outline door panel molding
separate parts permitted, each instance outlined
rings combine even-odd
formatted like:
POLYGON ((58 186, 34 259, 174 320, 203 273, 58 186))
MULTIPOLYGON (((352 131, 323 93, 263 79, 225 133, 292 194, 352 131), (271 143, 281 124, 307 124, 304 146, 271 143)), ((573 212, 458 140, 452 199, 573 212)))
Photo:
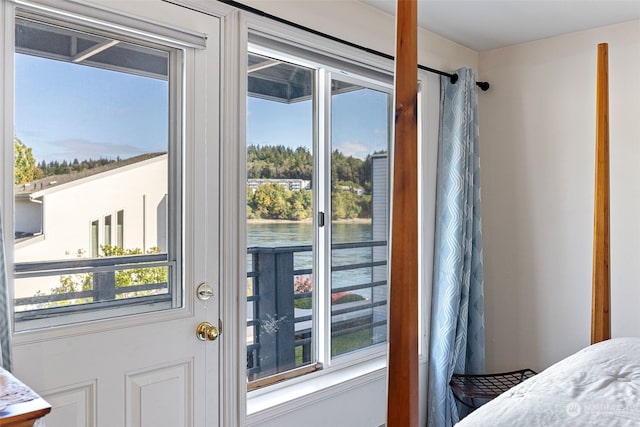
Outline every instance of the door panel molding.
POLYGON ((97 410, 96 403, 97 380, 92 380, 87 382, 68 386, 42 392, 41 396, 52 405, 52 411, 46 418, 46 425, 49 427, 95 427, 97 410))
POLYGON ((172 364, 157 368, 147 369, 126 375, 125 398, 126 427, 155 427, 181 425, 188 426, 192 424, 193 403, 193 361, 185 361, 180 363, 172 364))

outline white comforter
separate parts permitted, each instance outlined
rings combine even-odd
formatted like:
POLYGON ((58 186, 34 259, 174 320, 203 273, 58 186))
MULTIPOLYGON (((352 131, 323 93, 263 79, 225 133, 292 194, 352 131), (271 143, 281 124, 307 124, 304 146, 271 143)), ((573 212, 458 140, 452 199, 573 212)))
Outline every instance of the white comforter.
POLYGON ((513 388, 480 408, 462 420, 456 427, 484 426, 499 427, 539 426, 544 427, 558 426, 595 427, 626 426, 640 426, 640 338, 618 338, 602 342, 588 347, 555 364, 539 374, 513 388))

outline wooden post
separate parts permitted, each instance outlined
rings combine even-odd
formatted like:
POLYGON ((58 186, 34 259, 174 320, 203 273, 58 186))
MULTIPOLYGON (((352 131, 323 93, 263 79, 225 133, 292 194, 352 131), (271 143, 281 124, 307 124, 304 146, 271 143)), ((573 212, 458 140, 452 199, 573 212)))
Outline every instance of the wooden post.
POLYGON ((389 319, 388 342, 389 349, 388 360, 387 427, 412 427, 418 425, 418 283, 417 168, 417 0, 398 0, 397 7, 395 73, 395 140, 393 154, 393 174, 389 319))
POLYGON ((610 200, 609 167, 609 118, 608 95, 608 46, 605 42, 598 46, 596 105, 596 150, 595 173, 594 218, 593 263, 591 344, 609 339, 611 334, 610 329, 610 217, 609 208, 610 200))

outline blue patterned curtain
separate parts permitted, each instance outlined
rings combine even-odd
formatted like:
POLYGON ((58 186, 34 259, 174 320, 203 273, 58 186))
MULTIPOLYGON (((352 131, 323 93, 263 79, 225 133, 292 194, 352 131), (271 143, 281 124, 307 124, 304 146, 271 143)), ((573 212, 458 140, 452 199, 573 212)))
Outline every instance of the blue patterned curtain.
POLYGON ((480 197, 477 104, 474 72, 469 69, 459 69, 459 81, 452 85, 447 77, 441 78, 441 104, 436 203, 436 220, 429 370, 428 423, 429 427, 449 427, 459 421, 458 407, 448 384, 453 373, 483 373, 485 365, 483 272, 480 197))
POLYGON ((5 251, 2 221, 0 214, 0 351, 0 365, 7 370, 11 371, 11 341, 10 309, 9 300, 8 285, 5 255, 5 251))

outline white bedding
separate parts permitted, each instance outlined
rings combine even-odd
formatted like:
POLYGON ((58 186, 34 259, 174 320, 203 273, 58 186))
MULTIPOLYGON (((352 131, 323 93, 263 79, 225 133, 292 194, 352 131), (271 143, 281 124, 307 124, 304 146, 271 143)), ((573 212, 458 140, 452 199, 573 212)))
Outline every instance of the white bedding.
POLYGON ((502 426, 506 427, 535 426, 549 427, 554 426, 598 427, 621 426, 640 426, 640 338, 616 338, 587 347, 550 367, 544 371, 506 392, 483 406, 456 424, 457 427, 502 426))

